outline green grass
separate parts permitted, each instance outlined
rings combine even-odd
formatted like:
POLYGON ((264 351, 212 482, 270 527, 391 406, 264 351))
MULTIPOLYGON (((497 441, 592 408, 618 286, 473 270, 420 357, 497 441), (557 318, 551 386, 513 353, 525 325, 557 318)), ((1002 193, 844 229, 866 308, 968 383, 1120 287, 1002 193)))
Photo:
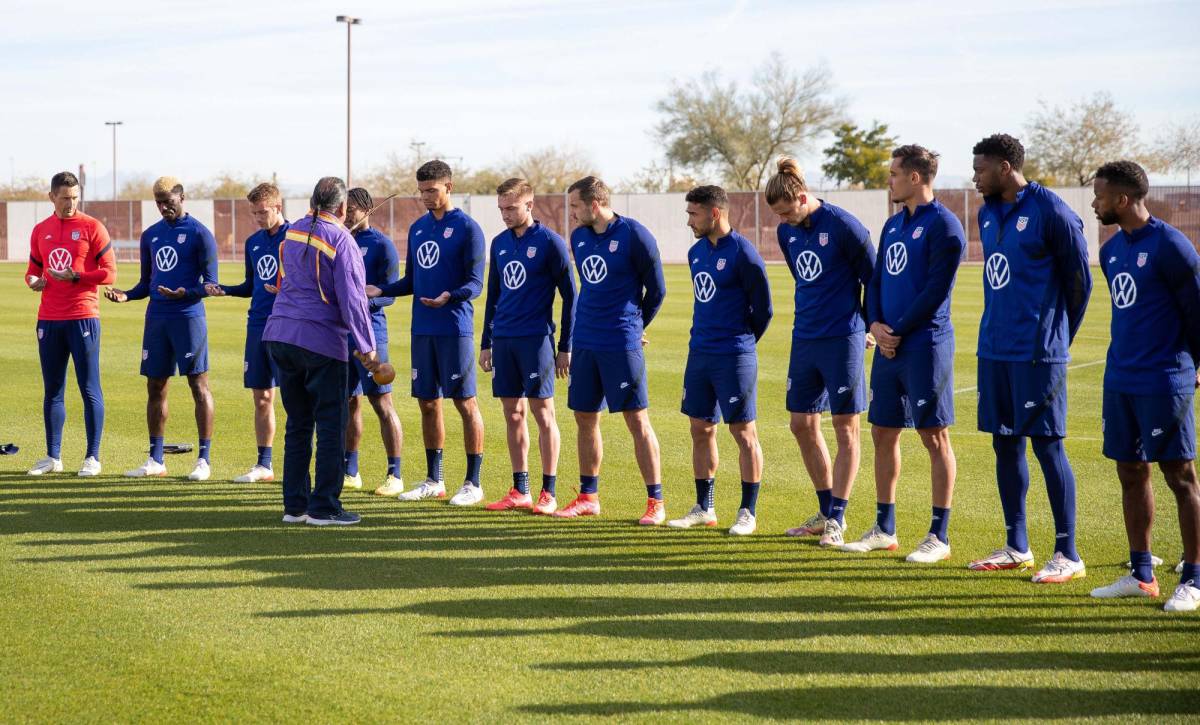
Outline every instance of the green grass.
MULTIPOLYGON (((635 526, 645 499, 622 422, 605 418, 604 517, 574 523, 450 508, 443 503, 401 504, 349 492, 344 503, 365 517, 361 526, 336 530, 283 526, 277 486, 123 480, 113 475, 145 460, 144 385, 137 373, 144 303, 104 304, 105 476, 90 482, 63 475, 32 480, 22 473, 42 452, 41 395, 34 332, 35 297, 21 287, 21 269, 10 264, 1 279, 0 438, 19 442, 22 453, 0 462, 0 721, 339 720, 527 721, 569 716, 674 721, 792 718, 828 720, 1025 720, 1041 718, 1165 721, 1195 718, 1200 617, 1166 614, 1149 601, 1095 602, 1086 593, 1119 575, 1126 548, 1113 466, 1100 456, 1100 364, 1072 371, 1069 451, 1079 480, 1079 547, 1089 567, 1089 578, 1061 586, 1033 586, 1024 575, 968 573, 963 564, 1003 541, 989 438, 974 431, 974 393, 957 396, 959 477, 951 533, 955 556, 947 565, 917 568, 898 560, 924 535, 929 509, 928 462, 914 435, 906 435, 897 515, 902 548, 896 555, 850 555, 783 538, 782 531, 810 514, 816 503, 787 426, 783 391, 791 321, 790 280, 782 266, 770 269, 778 314, 760 350, 759 422, 767 462, 757 536, 736 540, 717 530, 679 532, 635 526)), ((669 268, 667 305, 650 331, 651 415, 662 444, 667 511, 679 516, 691 505, 690 441, 678 406, 691 303, 685 268, 669 268)), ((217 429, 213 478, 229 479, 254 461, 252 407, 240 381, 245 302, 214 299, 208 307, 217 429)), ((974 340, 982 303, 979 267, 964 268, 955 299, 957 389, 975 385, 974 340)), ((510 485, 501 416, 490 392, 481 397, 488 431, 484 484, 491 499, 510 485)), ((1107 340, 1108 296, 1100 284, 1074 351, 1076 364, 1102 360, 1107 340)), ((1053 534, 1040 475, 1031 461, 1030 522, 1034 553, 1049 553, 1053 534)), ((737 503, 736 451, 724 434, 716 507, 727 526, 737 503)), ((401 394, 407 482, 424 477, 416 406, 401 394)), ((854 537, 873 522, 873 483, 868 462, 861 471, 847 521, 854 537)), ((1172 498, 1160 484, 1156 545, 1171 563, 1180 548, 1172 498)), ((175 380, 168 440, 195 440, 187 386, 175 380)), ((72 471, 84 454, 80 403, 71 382, 64 462, 72 471)), ((563 440, 561 498, 569 498, 576 471, 574 430, 560 393, 563 440)), ((370 487, 384 470, 377 424, 368 413, 362 466, 370 487)), ((408 307, 404 302, 391 313, 393 355, 406 374, 408 307)), ((461 435, 456 418, 448 421, 447 480, 462 476, 461 435)), ((186 475, 190 457, 169 458, 172 474, 186 475)), ((1169 570, 1159 570, 1165 590, 1176 582, 1169 570)), ((240 278, 240 267, 224 265, 223 275, 240 278)))

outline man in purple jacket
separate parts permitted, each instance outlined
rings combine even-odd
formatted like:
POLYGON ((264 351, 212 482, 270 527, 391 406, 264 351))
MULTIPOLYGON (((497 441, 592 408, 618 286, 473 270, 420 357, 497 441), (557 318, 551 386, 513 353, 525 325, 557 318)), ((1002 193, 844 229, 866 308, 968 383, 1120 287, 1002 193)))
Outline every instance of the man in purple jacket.
POLYGON ((324 176, 314 188, 309 215, 293 224, 280 245, 278 294, 262 338, 278 368, 280 393, 287 416, 283 474, 284 522, 318 525, 351 525, 361 521, 358 515, 344 510, 339 500, 343 482, 344 436, 348 413, 346 391, 348 372, 347 335, 352 340, 356 357, 372 372, 377 366, 373 331, 365 293, 365 270, 357 244, 342 223, 346 213, 347 189, 342 179, 324 176), (309 474, 314 428, 317 440, 315 480, 310 482, 309 474))

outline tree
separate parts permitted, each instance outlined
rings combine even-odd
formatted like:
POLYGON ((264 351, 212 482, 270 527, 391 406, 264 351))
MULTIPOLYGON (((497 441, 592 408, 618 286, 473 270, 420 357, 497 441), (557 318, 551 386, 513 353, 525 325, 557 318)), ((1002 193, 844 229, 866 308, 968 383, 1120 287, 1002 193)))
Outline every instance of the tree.
POLYGON ((194 185, 190 188, 185 187, 188 195, 193 198, 210 199, 243 199, 257 182, 247 179, 238 177, 229 172, 223 172, 211 179, 194 185))
POLYGON ((887 135, 888 126, 875 121, 870 129, 861 129, 852 123, 843 123, 834 132, 835 140, 832 146, 824 150, 827 161, 820 167, 826 176, 837 181, 839 188, 844 183, 852 187, 871 189, 886 188, 891 155, 898 138, 887 135))
POLYGON ((774 52, 755 73, 750 89, 741 92, 735 82, 724 83, 716 70, 705 71, 697 80, 687 83, 673 82, 668 94, 654 105, 665 118, 656 126, 655 136, 666 145, 667 160, 701 178, 716 173, 731 190, 753 190, 761 187, 768 170, 780 154, 798 154, 840 121, 844 102, 834 97, 828 69, 821 64, 799 75, 788 67, 780 54, 774 52))
POLYGON ((32 176, 17 179, 7 184, 0 184, 0 200, 11 201, 47 201, 49 190, 49 179, 43 179, 32 176))
POLYGON ((1138 142, 1138 125, 1131 114, 1119 108, 1110 94, 1101 91, 1090 98, 1081 99, 1072 107, 1050 107, 1043 100, 1027 124, 1028 134, 1027 157, 1032 159, 1041 173, 1065 183, 1081 186, 1090 184, 1099 166, 1108 161, 1125 158, 1147 162, 1152 168, 1157 166, 1138 142))
POLYGON ((1155 152, 1160 160, 1160 169, 1169 172, 1184 172, 1190 187, 1190 174, 1193 169, 1200 170, 1200 115, 1184 121, 1174 122, 1162 129, 1155 143, 1155 152))
POLYGON ((670 164, 664 165, 657 162, 651 162, 635 173, 633 177, 623 180, 618 186, 618 190, 623 193, 673 193, 685 192, 699 185, 698 181, 690 175, 684 174, 677 174, 670 164))
MULTIPOLYGON (((149 200, 153 199, 153 185, 154 179, 141 175, 131 177, 127 176, 120 188, 118 198, 124 200, 149 200)), ((193 196, 189 190, 188 195, 193 196)))

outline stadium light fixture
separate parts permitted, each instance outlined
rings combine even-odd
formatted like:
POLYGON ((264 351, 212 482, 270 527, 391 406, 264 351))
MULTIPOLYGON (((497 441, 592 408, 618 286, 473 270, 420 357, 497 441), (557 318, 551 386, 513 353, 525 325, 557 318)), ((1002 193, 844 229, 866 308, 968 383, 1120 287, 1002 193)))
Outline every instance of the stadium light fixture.
POLYGON ((353 26, 363 23, 361 18, 344 15, 338 15, 335 20, 340 23, 345 23, 347 28, 347 72, 346 95, 346 172, 345 181, 348 188, 351 184, 351 31, 353 26))

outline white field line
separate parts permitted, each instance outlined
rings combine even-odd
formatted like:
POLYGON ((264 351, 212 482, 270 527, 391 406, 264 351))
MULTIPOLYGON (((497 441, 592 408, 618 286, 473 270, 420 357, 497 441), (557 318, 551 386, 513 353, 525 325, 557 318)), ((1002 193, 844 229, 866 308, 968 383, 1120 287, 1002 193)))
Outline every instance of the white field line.
MULTIPOLYGON (((1095 366, 1104 364, 1107 360, 1101 359, 1069 366, 1068 365, 1067 371, 1072 370, 1095 366)), ((955 394, 960 394, 978 390, 976 385, 953 390, 955 394)))

